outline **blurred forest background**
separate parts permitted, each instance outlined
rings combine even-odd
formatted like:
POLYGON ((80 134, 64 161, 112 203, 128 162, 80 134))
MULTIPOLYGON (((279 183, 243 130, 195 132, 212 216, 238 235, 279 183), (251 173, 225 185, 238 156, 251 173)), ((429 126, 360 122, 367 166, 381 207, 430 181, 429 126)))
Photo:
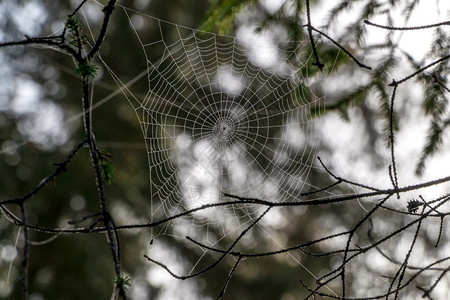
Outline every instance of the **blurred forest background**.
MULTIPOLYGON (((301 178, 302 184, 290 192, 292 202, 302 193, 318 190, 336 182, 315 157, 320 156, 333 173, 347 179, 382 188, 392 187, 387 167, 391 162, 389 132, 392 121, 398 144, 396 149, 400 185, 407 185, 449 175, 441 163, 449 157, 443 150, 448 146, 446 129, 450 123, 448 115, 447 60, 422 73, 399 89, 395 114, 391 117, 392 80, 403 78, 426 64, 449 54, 448 27, 430 28, 426 33, 387 31, 364 24, 365 19, 394 26, 421 25, 442 22, 448 17, 449 7, 441 1, 405 1, 404 5, 389 1, 310 1, 312 25, 331 37, 358 59, 358 64, 325 36, 313 31, 314 40, 323 70, 317 66, 308 35, 305 1, 171 0, 118 1, 130 11, 116 6, 99 58, 93 59, 98 68, 93 84, 93 130, 99 148, 110 154, 114 177, 105 189, 110 211, 117 225, 147 223, 151 207, 164 201, 149 193, 149 183, 159 175, 149 172, 149 135, 141 129, 139 110, 132 107, 125 96, 131 94, 142 99, 148 97, 149 87, 146 60, 132 28, 150 40, 161 34, 157 19, 229 36, 251 30, 270 40, 285 39, 290 42, 284 49, 304 59, 298 75, 307 80, 292 91, 307 110, 308 142, 292 153, 285 171, 301 178), (130 86, 131 93, 123 92, 108 70, 107 66, 125 83, 138 77, 130 86), (299 165, 307 167, 306 174, 298 175, 299 165)), ((0 201, 21 196, 32 189, 56 167, 85 136, 81 114, 81 81, 71 58, 46 46, 15 46, 0 48, 0 201)), ((230 256, 205 274, 186 280, 177 280, 163 269, 144 258, 144 254, 174 262, 174 269, 187 272, 197 264, 201 267, 217 258, 217 253, 207 251, 185 239, 174 229, 181 224, 153 229, 145 228, 119 231, 122 271, 130 280, 128 294, 131 299, 216 299, 237 259, 230 256)), ((30 299, 110 299, 115 278, 110 249, 103 233, 51 234, 31 230, 29 278, 30 299)), ((344 248, 346 240, 337 238, 307 248, 307 252, 320 254, 312 257, 298 250, 273 256, 243 259, 230 281, 223 299, 302 299, 310 295, 300 282, 313 287, 317 279, 340 263, 343 253, 320 255, 344 248)), ((238 249, 246 253, 261 253, 294 246, 350 229, 381 199, 375 197, 355 202, 294 208, 282 207, 265 223, 252 231, 238 249)), ((49 228, 74 228, 68 221, 77 220, 99 210, 98 193, 88 151, 82 149, 64 172, 26 203, 29 224, 49 228)), ((59 32, 81 1, 3 0, 0 4, 0 43, 59 32)), ((368 298, 387 286, 407 253, 415 231, 410 228, 397 239, 387 240, 382 251, 372 250, 347 267, 348 295, 368 298)), ((21 294, 21 244, 24 232, 4 215, 0 219, 0 299, 19 299, 21 294)), ((408 201, 421 195, 428 200, 445 194, 444 187, 404 195, 373 215, 356 234, 351 246, 366 245, 409 222, 414 216, 397 212, 407 210, 408 201)), ((422 260, 433 261, 449 256, 449 232, 439 233, 445 209, 442 205, 441 217, 431 218, 419 236, 420 244, 409 262, 418 266, 422 260), (440 237, 439 247, 435 247, 438 232, 440 237)), ((101 5, 107 1, 88 1, 77 14, 88 40, 98 34, 102 19, 101 5)), ((201 217, 186 222, 193 232, 208 226, 209 234, 224 237, 216 245, 226 249, 237 237, 221 233, 220 210, 211 221, 201 217)), ((424 294, 414 286, 431 286, 436 274, 426 273, 402 295, 409 298, 424 294)), ((360 191, 360 187, 336 184, 319 197, 347 195, 360 191)), ((450 282, 445 277, 433 291, 438 300, 446 296, 450 282)), ((161 49, 156 45, 145 49, 148 60, 154 62, 161 58, 161 49)), ((332 281, 321 290, 334 295, 341 293, 342 286, 332 281)), ((234 214, 252 219, 260 211, 240 207, 234 214)), ((19 214, 15 205, 4 205, 1 210, 19 214)), ((179 27, 166 25, 165 33, 176 35, 179 27)), ((184 210, 176 208, 167 215, 153 215, 158 219, 184 210)), ((90 227, 94 218, 75 225, 90 227)), ((312 193, 300 200, 316 199, 318 194, 312 193)), ((252 191, 240 196, 254 196, 257 191, 252 191)), ((286 120, 280 118, 276 123, 285 125, 286 120)))

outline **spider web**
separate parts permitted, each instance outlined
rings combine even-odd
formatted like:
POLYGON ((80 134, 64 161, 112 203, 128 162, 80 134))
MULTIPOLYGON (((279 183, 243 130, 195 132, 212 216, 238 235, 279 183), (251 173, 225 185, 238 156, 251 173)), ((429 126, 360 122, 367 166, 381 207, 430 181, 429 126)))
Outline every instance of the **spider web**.
MULTIPOLYGON (((204 205, 228 200, 224 193, 283 202, 298 200, 301 193, 314 186, 309 179, 319 142, 310 114, 311 110, 321 106, 323 99, 316 97, 308 86, 315 80, 308 78, 308 65, 312 58, 306 43, 280 40, 274 35, 254 34, 254 29, 239 31, 236 37, 201 31, 165 21, 122 6, 123 12, 143 52, 147 69, 148 91, 144 98, 136 96, 111 69, 109 64, 105 64, 138 116, 146 146, 150 173, 150 217, 152 221, 171 216, 204 205), (158 35, 150 35, 140 28, 158 28, 158 35)), ((264 207, 243 204, 196 211, 152 231, 152 236, 171 236, 184 239, 187 235, 211 246, 216 245, 226 238, 234 238, 263 212, 264 207)), ((271 225, 277 222, 276 214, 257 224, 263 232, 264 239, 277 248, 281 246, 268 231, 263 228, 264 221, 271 225)), ((251 234, 242 239, 251 243, 251 234)), ((197 266, 204 257, 204 252, 198 260, 197 266)))

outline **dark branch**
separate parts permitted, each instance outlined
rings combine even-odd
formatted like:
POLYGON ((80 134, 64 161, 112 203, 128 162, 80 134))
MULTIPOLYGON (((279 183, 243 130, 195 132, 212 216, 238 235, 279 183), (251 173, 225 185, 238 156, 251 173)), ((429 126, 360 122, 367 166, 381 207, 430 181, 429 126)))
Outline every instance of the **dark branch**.
POLYGON ((26 204, 22 202, 19 205, 22 218, 24 226, 24 243, 22 259, 22 267, 23 271, 22 278, 22 292, 23 298, 24 300, 28 299, 28 281, 29 259, 29 253, 30 245, 29 230, 27 224, 27 216, 26 211, 24 205, 26 204))
POLYGON ((19 41, 15 41, 0 43, 0 48, 6 47, 17 46, 36 45, 40 45, 52 47, 55 47, 61 50, 75 58, 77 60, 81 60, 82 58, 77 51, 68 45, 63 43, 65 37, 61 36, 50 36, 48 37, 27 37, 23 40, 19 41))
POLYGON ((409 31, 414 30, 427 29, 437 27, 446 26, 450 25, 450 21, 449 21, 433 24, 418 26, 397 27, 377 24, 372 22, 368 20, 364 20, 365 24, 379 28, 390 30, 401 31, 409 31))
POLYGON ((312 30, 317 32, 328 39, 345 53, 360 67, 365 68, 369 70, 372 70, 372 68, 362 63, 358 60, 346 49, 336 41, 329 36, 328 35, 312 26, 310 26, 312 30))
POLYGON ((316 66, 322 71, 324 66, 320 61, 317 51, 315 43, 313 38, 312 31, 313 28, 311 22, 310 9, 310 5, 309 0, 306 0, 306 4, 307 18, 308 21, 306 26, 307 26, 308 33, 313 53, 314 56, 316 61, 312 64, 316 66))
POLYGON ((169 274, 175 278, 184 280, 189 278, 196 277, 210 270, 220 263, 232 250, 234 247, 240 240, 244 235, 248 233, 250 229, 258 223, 262 218, 272 207, 269 207, 256 219, 243 231, 241 233, 233 242, 225 252, 216 260, 211 264, 203 269, 199 271, 189 275, 177 275, 172 271, 164 264, 151 258, 146 255, 143 256, 148 260, 160 266, 166 270, 169 274))
POLYGON ((113 11, 114 11, 116 0, 109 0, 107 5, 103 8, 104 16, 104 17, 101 29, 100 28, 100 33, 97 39, 95 44, 87 56, 87 59, 90 60, 96 55, 100 48, 106 35, 106 34, 111 16, 113 11))
POLYGON ((80 142, 71 152, 65 160, 60 163, 55 164, 57 167, 55 171, 48 176, 42 180, 40 182, 36 187, 24 195, 18 198, 7 200, 0 201, 0 205, 13 204, 19 204, 29 199, 36 194, 44 187, 67 169, 67 166, 75 156, 80 149, 86 144, 87 140, 86 138, 80 142))
MULTIPOLYGON (((390 106, 389 130, 390 132, 389 138, 390 144, 391 159, 391 163, 392 163, 389 169, 389 173, 393 186, 395 190, 398 190, 398 179, 396 166, 395 159, 395 152, 394 148, 395 144, 394 133, 394 107, 397 85, 396 86, 395 84, 392 94, 390 106)), ((399 198, 400 200, 400 196, 398 192, 396 192, 398 200, 399 198)))
POLYGON ((223 287, 218 296, 216 299, 217 300, 221 299, 225 293, 225 292, 232 277, 239 264, 242 259, 242 256, 239 256, 237 260, 232 269, 228 275, 223 287))
POLYGON ((390 84, 388 85, 393 86, 397 86, 412 78, 421 73, 427 69, 446 60, 450 58, 450 55, 447 55, 421 68, 415 72, 409 75, 398 81, 392 80, 394 81, 390 84))

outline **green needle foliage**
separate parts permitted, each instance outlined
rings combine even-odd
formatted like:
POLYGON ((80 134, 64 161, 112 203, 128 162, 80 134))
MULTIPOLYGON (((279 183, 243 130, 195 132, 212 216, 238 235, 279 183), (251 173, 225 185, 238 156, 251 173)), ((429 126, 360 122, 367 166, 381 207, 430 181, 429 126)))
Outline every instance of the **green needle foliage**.
POLYGON ((256 0, 215 0, 215 3, 212 4, 211 9, 207 13, 199 28, 202 30, 221 33, 222 34, 229 34, 234 28, 234 22, 237 15, 241 13, 243 9, 256 2, 256 0))
POLYGON ((76 18, 72 16, 71 16, 67 18, 66 23, 66 30, 67 28, 69 34, 68 35, 69 41, 67 42, 75 48, 75 49, 79 49, 83 47, 86 43, 86 37, 83 33, 84 30, 82 25, 80 21, 76 18))
POLYGON ((98 153, 99 161, 100 161, 101 173, 102 177, 106 184, 110 184, 114 182, 115 177, 113 169, 111 157, 112 155, 108 152, 102 151, 100 150, 96 153, 98 153))
POLYGON ((128 289, 131 285, 131 279, 127 276, 122 273, 122 276, 118 277, 116 277, 114 281, 118 288, 127 291, 128 289))
POLYGON ((80 75, 82 77, 86 77, 90 79, 94 79, 95 78, 97 74, 98 66, 93 63, 87 62, 83 62, 79 63, 76 69, 76 73, 80 75))

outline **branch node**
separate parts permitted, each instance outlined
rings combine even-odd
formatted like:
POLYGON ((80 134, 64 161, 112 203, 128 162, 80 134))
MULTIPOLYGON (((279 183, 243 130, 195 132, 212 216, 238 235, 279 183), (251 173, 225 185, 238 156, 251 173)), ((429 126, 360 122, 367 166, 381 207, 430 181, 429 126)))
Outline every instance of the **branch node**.
POLYGON ((390 82, 389 86, 396 87, 398 86, 398 82, 393 79, 391 83, 390 82))

